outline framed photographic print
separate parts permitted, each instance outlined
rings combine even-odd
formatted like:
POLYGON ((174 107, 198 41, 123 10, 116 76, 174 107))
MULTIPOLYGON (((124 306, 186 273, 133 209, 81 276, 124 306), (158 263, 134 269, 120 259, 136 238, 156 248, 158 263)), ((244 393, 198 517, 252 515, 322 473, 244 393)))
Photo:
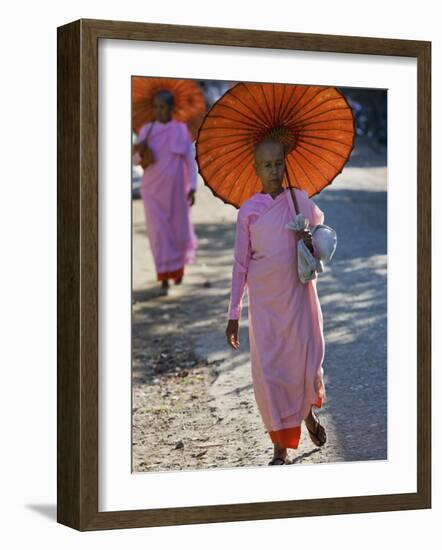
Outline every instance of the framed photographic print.
POLYGON ((427 508, 431 507, 431 256, 431 42, 419 41, 80 19, 58 30, 58 521, 79 531, 427 508))

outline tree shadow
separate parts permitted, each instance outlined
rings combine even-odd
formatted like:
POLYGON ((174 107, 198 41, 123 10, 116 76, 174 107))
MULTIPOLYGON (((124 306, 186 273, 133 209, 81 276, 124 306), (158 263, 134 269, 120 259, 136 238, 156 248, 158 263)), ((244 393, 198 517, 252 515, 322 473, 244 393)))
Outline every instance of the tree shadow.
POLYGON ((326 406, 332 417, 337 430, 346 460, 387 459, 387 193, 380 191, 339 190, 330 188, 315 201, 326 214, 325 223, 333 227, 338 233, 338 246, 330 267, 318 282, 317 286, 324 317, 325 355, 324 368, 327 391, 326 406))

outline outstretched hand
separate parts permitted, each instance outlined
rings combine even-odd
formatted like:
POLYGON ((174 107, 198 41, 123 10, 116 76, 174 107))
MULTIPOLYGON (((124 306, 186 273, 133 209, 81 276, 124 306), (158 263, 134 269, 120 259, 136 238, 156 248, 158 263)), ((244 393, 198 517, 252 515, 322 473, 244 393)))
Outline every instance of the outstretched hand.
POLYGON ((227 327, 225 332, 227 340, 228 345, 234 349, 239 349, 240 343, 238 338, 239 326, 239 321, 232 319, 228 321, 227 327))

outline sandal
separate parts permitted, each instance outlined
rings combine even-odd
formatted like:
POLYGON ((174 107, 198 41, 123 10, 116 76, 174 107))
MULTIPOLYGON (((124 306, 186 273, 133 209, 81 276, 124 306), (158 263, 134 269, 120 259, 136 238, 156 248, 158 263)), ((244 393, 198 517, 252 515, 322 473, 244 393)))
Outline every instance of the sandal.
POLYGON ((319 437, 319 432, 321 427, 323 427, 320 421, 319 417, 312 413, 312 415, 316 420, 316 427, 315 431, 311 431, 306 424, 306 426, 310 436, 310 438, 314 444, 315 445, 319 447, 321 447, 326 443, 327 439, 325 431, 324 432, 324 439, 321 441, 319 437))
POLYGON ((159 292, 158 295, 161 296, 167 296, 169 292, 169 288, 170 288, 168 280, 164 280, 160 286, 159 292))
POLYGON ((280 457, 275 457, 269 462, 268 466, 274 465, 283 465, 287 464, 287 460, 280 457))

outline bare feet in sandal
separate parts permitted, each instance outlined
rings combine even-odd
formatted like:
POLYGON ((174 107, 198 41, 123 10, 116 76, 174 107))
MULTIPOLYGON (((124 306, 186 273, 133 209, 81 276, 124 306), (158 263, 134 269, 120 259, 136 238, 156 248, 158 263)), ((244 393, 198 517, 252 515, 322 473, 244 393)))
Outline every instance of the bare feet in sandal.
POLYGON ((326 433, 324 427, 320 422, 319 418, 314 414, 312 408, 311 408, 308 416, 304 421, 310 436, 310 438, 314 444, 319 447, 323 446, 326 443, 327 439, 326 433))
POLYGON ((287 464, 287 449, 283 448, 276 444, 274 444, 274 455, 272 459, 269 463, 269 465, 283 465, 287 464))
POLYGON ((162 281, 159 292, 159 296, 167 296, 169 292, 169 282, 167 279, 162 281))

